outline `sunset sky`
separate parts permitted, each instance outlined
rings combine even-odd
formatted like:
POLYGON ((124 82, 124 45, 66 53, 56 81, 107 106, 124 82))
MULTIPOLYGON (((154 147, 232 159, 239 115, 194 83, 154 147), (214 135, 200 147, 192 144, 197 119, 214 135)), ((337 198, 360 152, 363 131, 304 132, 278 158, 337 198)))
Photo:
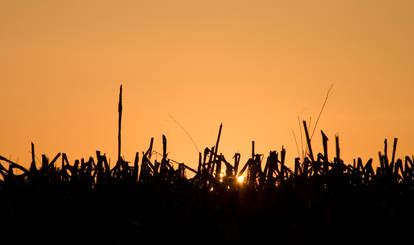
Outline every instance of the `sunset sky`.
POLYGON ((251 141, 255 139, 257 151, 267 155, 270 150, 280 150, 283 144, 287 150, 287 159, 290 167, 297 152, 292 130, 296 133, 300 149, 300 132, 297 117, 311 121, 312 130, 330 84, 334 85, 312 141, 316 150, 321 150, 320 128, 330 137, 329 146, 333 156, 335 134, 339 133, 343 157, 347 162, 360 155, 365 161, 371 156, 378 163, 378 151, 383 149, 384 138, 388 138, 390 146, 394 137, 398 137, 397 157, 414 154, 414 0, 330 0, 238 1, 152 0, 147 1, 61 0, 0 0, 0 7, 0 154, 27 167, 30 162, 30 141, 35 143, 37 157, 44 152, 51 158, 59 152, 67 152, 70 161, 95 154, 95 149, 104 152, 115 162, 117 150, 117 109, 119 85, 124 86, 123 143, 123 157, 132 162, 136 151, 141 152, 147 150, 151 136, 155 137, 155 149, 161 151, 162 133, 167 136, 169 157, 196 167, 198 154, 190 139, 173 118, 191 135, 200 150, 214 145, 221 121, 223 128, 219 151, 230 161, 235 151, 241 152, 244 163, 250 153, 251 141))

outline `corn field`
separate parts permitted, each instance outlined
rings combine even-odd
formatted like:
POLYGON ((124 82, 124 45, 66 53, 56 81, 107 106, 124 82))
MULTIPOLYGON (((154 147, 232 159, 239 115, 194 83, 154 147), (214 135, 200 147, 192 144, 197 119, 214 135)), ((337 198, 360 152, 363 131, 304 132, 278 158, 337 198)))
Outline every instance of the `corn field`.
POLYGON ((313 156, 312 147, 308 145, 308 155, 303 159, 295 158, 293 170, 285 165, 285 149, 270 152, 266 158, 254 152, 254 141, 251 156, 246 163, 240 164, 240 154, 236 153, 230 161, 217 152, 217 147, 207 148, 199 156, 198 168, 194 169, 182 163, 177 163, 167 157, 167 139, 163 135, 163 149, 161 161, 151 161, 153 140, 152 138, 148 150, 140 156, 137 152, 133 164, 120 159, 111 168, 105 155, 97 151, 96 156, 69 163, 66 153, 59 153, 50 160, 44 154, 40 163, 35 162, 34 147, 32 143, 33 159, 29 169, 0 156, 0 208, 2 212, 1 222, 3 230, 20 233, 34 231, 38 235, 34 239, 40 241, 51 239, 50 234, 65 236, 65 241, 84 239, 93 244, 103 243, 118 244, 145 241, 157 242, 176 241, 195 241, 228 243, 264 241, 269 240, 298 240, 321 239, 340 235, 350 229, 348 236, 374 237, 378 234, 395 234, 411 226, 402 225, 414 217, 412 209, 414 202, 414 158, 395 159, 397 139, 394 140, 391 158, 387 152, 387 140, 383 152, 379 152, 380 165, 374 170, 371 158, 365 163, 360 157, 351 164, 346 164, 341 160, 339 145, 336 145, 336 156, 331 160, 327 153, 327 136, 323 137, 324 152, 313 156), (185 177, 188 171, 195 173, 192 178, 185 177))
MULTIPOLYGON (((328 156, 328 137, 321 131, 322 136, 323 152, 314 154, 306 123, 302 121, 307 143, 306 157, 294 159, 294 170, 286 166, 286 149, 268 152, 267 158, 256 152, 253 141, 251 155, 245 164, 240 162, 240 152, 228 158, 218 152, 222 125, 214 146, 199 153, 199 161, 196 169, 170 159, 167 153, 167 138, 162 136, 163 152, 159 153, 153 150, 154 138, 150 140, 148 149, 140 154, 136 153, 134 162, 127 162, 121 156, 121 134, 119 133, 118 161, 111 167, 106 156, 97 150, 95 157, 70 162, 66 153, 59 153, 51 159, 42 154, 41 162, 36 161, 35 150, 32 142, 32 161, 28 169, 0 155, 0 229, 3 235, 3 242, 7 238, 18 244, 36 243, 71 244, 132 244, 167 243, 214 244, 304 242, 336 242, 345 240, 374 242, 387 238, 404 240, 409 238, 414 216, 414 158, 407 156, 403 159, 396 158, 395 154, 398 140, 394 139, 390 156, 386 139, 383 148, 379 153, 379 166, 374 169, 372 158, 365 161, 359 158, 348 164, 341 160, 339 138, 335 138, 335 156, 328 156), (161 154, 162 161, 153 160, 153 154, 161 154), (192 178, 186 177, 190 171, 192 178)), ((120 95, 119 118, 121 122, 122 103, 120 95)))

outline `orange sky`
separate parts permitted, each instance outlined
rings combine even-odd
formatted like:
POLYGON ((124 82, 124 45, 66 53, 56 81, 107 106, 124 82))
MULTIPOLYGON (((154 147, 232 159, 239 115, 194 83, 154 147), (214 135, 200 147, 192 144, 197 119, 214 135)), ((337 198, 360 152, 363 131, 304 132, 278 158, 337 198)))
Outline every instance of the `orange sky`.
POLYGON ((286 146, 290 165, 297 152, 291 129, 299 136, 297 117, 312 118, 312 129, 330 84, 335 84, 313 140, 316 150, 321 149, 319 129, 324 129, 330 140, 330 148, 334 148, 334 135, 339 132, 344 160, 350 160, 355 156, 374 157, 376 162, 386 136, 391 144, 393 136, 399 138, 397 156, 414 153, 414 99, 414 1, 407 0, 279 1, 213 1, 175 0, 125 1, 1 0, 0 5, 0 89, 1 93, 0 154, 28 166, 30 159, 30 142, 34 141, 37 154, 44 153, 52 157, 59 152, 66 152, 71 160, 94 155, 95 150, 106 152, 114 162, 116 158, 117 122, 117 100, 119 85, 124 85, 123 154, 126 159, 132 161, 136 151, 146 151, 151 136, 155 136, 155 148, 161 150, 161 135, 166 133, 170 158, 196 166, 197 152, 187 135, 170 119, 170 114, 191 134, 200 149, 214 145, 220 122, 224 122, 219 152, 224 153, 229 161, 234 151, 241 151, 243 163, 250 153, 251 140, 255 140, 257 151, 267 154, 270 149, 280 150, 282 145, 286 146))

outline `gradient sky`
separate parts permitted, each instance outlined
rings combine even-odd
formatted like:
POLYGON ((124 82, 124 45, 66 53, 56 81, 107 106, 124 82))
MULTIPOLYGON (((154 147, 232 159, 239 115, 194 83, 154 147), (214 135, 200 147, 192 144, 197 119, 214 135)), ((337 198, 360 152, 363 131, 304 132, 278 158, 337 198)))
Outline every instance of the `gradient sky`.
POLYGON ((28 166, 30 162, 30 141, 35 143, 37 156, 45 152, 51 159, 57 152, 66 152, 71 160, 96 154, 95 150, 106 152, 113 162, 116 158, 118 88, 120 84, 124 85, 123 154, 126 160, 132 161, 136 151, 142 152, 147 149, 151 136, 155 136, 155 148, 161 150, 161 135, 166 133, 170 158, 195 166, 198 158, 197 151, 185 133, 170 117, 174 118, 189 132, 200 149, 214 145, 220 122, 224 125, 219 150, 230 160, 235 151, 241 151, 243 163, 250 154, 251 140, 255 140, 257 151, 267 154, 271 149, 280 150, 282 145, 286 146, 289 165, 297 154, 292 128, 300 142, 298 116, 311 122, 312 129, 330 84, 334 86, 313 138, 314 149, 321 150, 320 128, 330 137, 330 149, 334 149, 334 135, 339 132, 343 157, 347 162, 358 156, 372 157, 377 164, 378 151, 383 149, 383 140, 387 136, 390 146, 394 136, 399 138, 397 153, 399 157, 414 154, 414 0, 344 0, 228 1, 160 0, 138 1, 70 0, 0 0, 0 154, 28 166))

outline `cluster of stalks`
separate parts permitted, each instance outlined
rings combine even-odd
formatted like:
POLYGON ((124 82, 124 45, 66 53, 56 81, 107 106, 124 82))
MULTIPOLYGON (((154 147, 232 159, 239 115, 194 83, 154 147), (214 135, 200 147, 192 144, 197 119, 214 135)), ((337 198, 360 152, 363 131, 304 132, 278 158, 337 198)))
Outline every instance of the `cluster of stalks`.
POLYGON ((153 150, 153 137, 147 151, 141 155, 137 152, 133 164, 121 158, 122 86, 119 105, 118 159, 112 167, 105 154, 97 151, 96 156, 70 163, 65 153, 59 153, 51 160, 43 154, 40 163, 36 161, 34 144, 31 145, 32 161, 28 169, 0 155, 0 229, 20 242, 113 244, 150 243, 250 243, 276 241, 304 242, 319 241, 336 241, 347 238, 353 241, 365 239, 371 242, 388 238, 405 240, 412 228, 409 224, 414 218, 414 158, 407 156, 403 159, 396 158, 397 138, 393 142, 391 158, 389 157, 387 139, 384 143, 384 151, 379 153, 379 165, 374 169, 372 158, 365 162, 360 158, 355 159, 352 164, 346 164, 340 157, 339 137, 335 138, 335 157, 328 157, 328 137, 321 130, 323 151, 314 155, 306 121, 302 121, 307 145, 306 156, 294 159, 294 169, 290 169, 285 162, 286 150, 271 151, 264 162, 264 155, 256 153, 254 140, 251 155, 244 165, 240 163, 241 156, 237 152, 229 162, 218 150, 222 128, 221 124, 215 145, 199 153, 199 161, 196 169, 168 158, 166 136, 162 137, 163 147, 162 154, 153 150), (162 155, 161 161, 153 160, 153 154, 162 155), (187 177, 189 171, 193 177, 187 177), (33 236, 20 234, 38 234, 33 236))
MULTIPOLYGON (((163 136, 163 152, 159 153, 153 150, 153 137, 147 151, 136 155, 133 163, 127 162, 120 155, 115 165, 111 167, 105 154, 97 151, 96 156, 69 163, 66 153, 59 153, 51 160, 43 154, 41 163, 36 162, 34 147, 32 142, 32 161, 28 169, 0 155, 0 199, 0 209, 6 211, 1 223, 6 230, 16 226, 21 230, 36 230, 41 233, 48 230, 58 234, 75 229, 83 231, 82 236, 89 237, 91 243, 99 242, 121 243, 132 240, 165 241, 175 240, 181 241, 184 237, 175 235, 185 233, 187 237, 195 239, 208 233, 208 241, 234 242, 266 240, 266 236, 257 236, 263 232, 271 233, 277 231, 284 239, 307 240, 322 229, 326 237, 336 236, 349 227, 353 227, 353 233, 363 237, 380 232, 392 234, 410 226, 403 226, 405 220, 414 218, 414 166, 412 157, 395 158, 397 139, 393 142, 391 158, 387 154, 387 139, 384 143, 384 152, 379 152, 380 165, 374 169, 372 158, 365 163, 359 158, 346 165, 340 156, 339 140, 336 136, 336 156, 331 160, 328 155, 328 139, 322 131, 323 152, 314 156, 305 121, 303 122, 307 143, 307 156, 302 159, 298 157, 294 162, 294 170, 285 165, 286 150, 282 147, 281 151, 271 151, 264 162, 264 156, 255 152, 253 140, 251 156, 244 165, 240 164, 240 154, 236 153, 231 164, 218 150, 222 125, 215 145, 199 154, 199 161, 196 169, 170 159, 167 153, 167 138, 163 136), (91 229, 95 232, 106 230, 110 236, 109 240, 92 236, 91 229), (161 161, 151 160, 154 153, 162 155, 161 161), (188 171, 192 172, 192 178, 187 177, 188 171), (158 236, 159 232, 166 236, 158 236)), ((71 238, 78 237, 80 233, 73 232, 71 238)))

